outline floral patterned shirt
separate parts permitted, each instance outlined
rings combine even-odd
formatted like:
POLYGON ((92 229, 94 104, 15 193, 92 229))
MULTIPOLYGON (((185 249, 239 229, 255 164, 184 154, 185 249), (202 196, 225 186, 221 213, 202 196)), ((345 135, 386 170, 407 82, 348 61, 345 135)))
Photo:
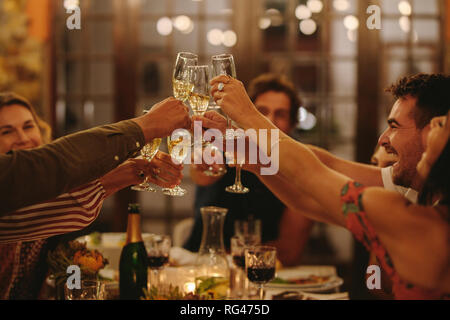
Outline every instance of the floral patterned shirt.
POLYGON ((362 202, 362 198, 365 187, 357 182, 350 181, 342 188, 341 193, 342 211, 346 220, 346 226, 353 234, 356 239, 364 244, 367 250, 374 253, 386 273, 393 283, 393 292, 396 299, 407 300, 442 299, 447 297, 441 291, 426 289, 402 280, 396 270, 389 254, 380 241, 375 230, 368 219, 367 214, 364 210, 362 202))

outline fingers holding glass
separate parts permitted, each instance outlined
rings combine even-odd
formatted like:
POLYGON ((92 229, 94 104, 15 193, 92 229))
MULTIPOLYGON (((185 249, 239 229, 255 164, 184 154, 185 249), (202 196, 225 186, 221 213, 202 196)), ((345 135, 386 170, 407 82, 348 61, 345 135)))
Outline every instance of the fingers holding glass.
MULTIPOLYGON (((179 130, 176 130, 171 136, 167 137, 167 144, 169 152, 171 156, 172 161, 176 164, 181 164, 189 154, 191 146, 191 137, 189 131, 183 129, 179 130)), ((181 196, 185 195, 186 191, 178 185, 173 188, 164 188, 163 193, 170 196, 181 196)))
MULTIPOLYGON (((162 139, 160 138, 155 138, 149 143, 144 146, 141 150, 141 155, 146 161, 151 162, 153 158, 156 154, 162 141, 162 139)), ((131 189, 137 191, 143 191, 156 192, 156 190, 150 186, 149 181, 148 183, 148 178, 142 170, 140 171, 139 172, 139 177, 143 178, 142 177, 142 173, 144 173, 144 181, 138 185, 132 186, 131 189)))

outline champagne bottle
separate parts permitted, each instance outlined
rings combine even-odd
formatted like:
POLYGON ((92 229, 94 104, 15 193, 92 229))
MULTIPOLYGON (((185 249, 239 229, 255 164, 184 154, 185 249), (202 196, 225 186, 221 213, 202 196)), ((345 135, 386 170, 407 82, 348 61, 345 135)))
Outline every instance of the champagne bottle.
POLYGON ((126 243, 121 252, 119 268, 119 283, 120 299, 131 300, 137 300, 144 296, 143 288, 147 289, 148 263, 146 250, 142 238, 140 226, 140 210, 138 204, 130 204, 128 208, 128 219, 126 243))

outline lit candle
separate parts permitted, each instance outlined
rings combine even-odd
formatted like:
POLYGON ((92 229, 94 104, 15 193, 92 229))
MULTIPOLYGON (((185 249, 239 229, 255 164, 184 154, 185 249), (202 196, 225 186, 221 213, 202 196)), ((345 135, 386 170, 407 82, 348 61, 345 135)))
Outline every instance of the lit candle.
POLYGON ((195 292, 196 286, 194 282, 188 282, 184 284, 184 290, 186 294, 191 292, 193 293, 195 292))

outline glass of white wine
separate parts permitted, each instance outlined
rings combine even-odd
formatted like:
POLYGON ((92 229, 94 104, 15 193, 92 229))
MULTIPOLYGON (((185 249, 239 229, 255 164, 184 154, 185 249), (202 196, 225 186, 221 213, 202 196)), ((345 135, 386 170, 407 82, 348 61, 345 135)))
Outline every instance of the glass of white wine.
MULTIPOLYGON (((236 78, 236 70, 233 55, 231 54, 220 54, 212 57, 212 73, 214 77, 221 75, 227 75, 236 78)), ((243 186, 241 182, 241 170, 242 164, 238 163, 236 167, 236 174, 235 183, 231 186, 226 187, 226 192, 241 194, 248 193, 249 189, 243 186)), ((244 138, 241 136, 235 132, 226 130, 229 131, 225 133, 225 139, 244 138)), ((227 115, 227 128, 232 130, 232 124, 231 120, 227 115)))
POLYGON ((184 102, 188 100, 190 94, 192 89, 192 85, 189 80, 189 73, 188 66, 194 66, 198 64, 198 56, 195 54, 187 52, 179 52, 177 56, 173 72, 173 77, 172 81, 173 85, 173 93, 175 98, 184 102))
MULTIPOLYGON (((141 157, 149 162, 151 162, 154 157, 157 153, 162 140, 161 138, 155 138, 144 146, 141 150, 141 157)), ((152 187, 148 181, 148 177, 146 176, 144 180, 141 184, 132 186, 131 189, 135 191, 141 191, 156 192, 156 190, 152 187)), ((144 111, 145 114, 149 111, 144 111)))
MULTIPOLYGON (((191 93, 189 97, 189 103, 193 112, 197 116, 203 116, 208 108, 209 104, 210 97, 209 92, 209 83, 210 69, 208 65, 201 65, 199 66, 189 66, 190 82, 193 85, 191 93)), ((204 174, 208 176, 221 176, 226 173, 226 169, 222 165, 215 169, 213 166, 209 166, 208 169, 203 171, 204 174)), ((207 142, 202 139, 201 143, 202 147, 211 147, 213 152, 220 152, 217 147, 214 146, 207 142)), ((202 152, 203 155, 203 149, 202 152)))
MULTIPOLYGON (((172 158, 172 162, 179 164, 183 163, 184 159, 190 154, 191 144, 191 136, 188 130, 182 129, 177 129, 172 135, 167 137, 167 142, 168 150, 172 158)), ((165 195, 174 196, 182 196, 186 194, 186 190, 178 185, 172 188, 163 188, 162 190, 165 195)))

